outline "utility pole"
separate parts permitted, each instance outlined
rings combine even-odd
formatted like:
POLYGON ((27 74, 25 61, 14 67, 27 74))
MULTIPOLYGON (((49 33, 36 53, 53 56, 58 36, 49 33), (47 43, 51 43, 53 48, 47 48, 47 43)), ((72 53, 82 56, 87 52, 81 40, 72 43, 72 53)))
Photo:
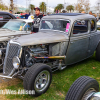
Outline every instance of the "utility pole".
POLYGON ((14 7, 13 0, 10 0, 11 11, 12 10, 13 12, 14 7))
POLYGON ((64 1, 64 11, 65 9, 65 0, 64 1))
POLYGON ((46 15, 48 12, 48 0, 47 1, 47 5, 46 10, 46 15))
POLYGON ((99 9, 100 5, 99 7, 100 3, 98 3, 98 7, 99 13, 100 15, 100 7, 99 9))

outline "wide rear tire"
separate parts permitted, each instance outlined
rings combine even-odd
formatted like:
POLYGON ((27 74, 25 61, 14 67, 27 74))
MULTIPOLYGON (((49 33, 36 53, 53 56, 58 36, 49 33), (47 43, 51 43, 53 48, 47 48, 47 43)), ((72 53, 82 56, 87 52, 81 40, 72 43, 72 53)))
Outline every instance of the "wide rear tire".
POLYGON ((100 43, 99 43, 96 50, 96 60, 100 62, 100 43))
POLYGON ((99 90, 99 86, 98 82, 94 79, 87 76, 83 76, 79 78, 72 84, 72 85, 69 90, 66 96, 65 100, 88 100, 86 99, 88 95, 94 92, 98 92, 99 90))

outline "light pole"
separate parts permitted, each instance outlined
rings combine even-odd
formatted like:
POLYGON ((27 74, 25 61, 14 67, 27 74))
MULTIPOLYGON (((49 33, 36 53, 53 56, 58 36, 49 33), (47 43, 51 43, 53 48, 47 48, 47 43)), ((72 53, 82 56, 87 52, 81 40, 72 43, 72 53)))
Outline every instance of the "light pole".
POLYGON ((98 4, 98 5, 99 15, 100 13, 99 4, 100 4, 99 2, 98 4))
MULTIPOLYGON (((47 1, 47 9, 48 7, 48 0, 47 1)), ((46 15, 47 13, 48 8, 46 11, 46 15)))
POLYGON ((65 0, 64 1, 64 11, 65 9, 65 0))

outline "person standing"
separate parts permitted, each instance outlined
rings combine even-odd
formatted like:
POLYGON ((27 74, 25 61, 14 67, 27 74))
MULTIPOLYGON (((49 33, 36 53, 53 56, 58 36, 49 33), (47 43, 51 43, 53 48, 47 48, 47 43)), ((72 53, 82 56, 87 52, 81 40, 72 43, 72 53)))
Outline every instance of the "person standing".
POLYGON ((83 11, 80 13, 87 14, 85 13, 87 12, 83 11))
POLYGON ((33 33, 37 33, 39 30, 40 22, 43 16, 43 15, 40 14, 40 8, 36 7, 35 9, 34 7, 35 13, 34 19, 31 31, 31 35, 33 33))
POLYGON ((13 11, 12 10, 8 10, 10 11, 8 12, 12 14, 13 11))
POLYGON ((92 11, 90 11, 89 14, 92 15, 93 15, 92 11))

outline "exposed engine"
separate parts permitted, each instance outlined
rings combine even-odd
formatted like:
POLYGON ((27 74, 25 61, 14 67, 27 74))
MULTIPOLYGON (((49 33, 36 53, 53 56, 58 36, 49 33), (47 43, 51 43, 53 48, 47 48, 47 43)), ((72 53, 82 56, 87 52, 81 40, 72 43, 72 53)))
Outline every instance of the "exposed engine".
POLYGON ((0 42, 0 48, 6 48, 7 46, 7 42, 0 42))
MULTIPOLYGON (((47 44, 43 45, 45 44, 31 46, 23 47, 22 55, 21 59, 21 63, 22 67, 30 67, 36 63, 47 63, 53 67, 54 66, 59 66, 60 68, 58 69, 61 69, 61 64, 65 62, 64 61, 59 59, 64 59, 65 57, 66 56, 62 56, 62 50, 60 50, 60 48, 61 44, 59 43, 54 43, 52 44, 47 44)), ((63 45, 61 49, 65 48, 64 47, 63 45)))
POLYGON ((26 67, 29 67, 32 66, 34 63, 43 62, 41 63, 46 62, 49 60, 47 59, 40 59, 36 60, 35 57, 45 57, 49 55, 49 51, 47 50, 49 50, 49 46, 47 45, 37 45, 33 46, 29 46, 24 49, 26 49, 25 54, 25 63, 26 67))
POLYGON ((7 42, 1 42, 0 45, 0 59, 3 59, 5 57, 7 45, 7 42))

